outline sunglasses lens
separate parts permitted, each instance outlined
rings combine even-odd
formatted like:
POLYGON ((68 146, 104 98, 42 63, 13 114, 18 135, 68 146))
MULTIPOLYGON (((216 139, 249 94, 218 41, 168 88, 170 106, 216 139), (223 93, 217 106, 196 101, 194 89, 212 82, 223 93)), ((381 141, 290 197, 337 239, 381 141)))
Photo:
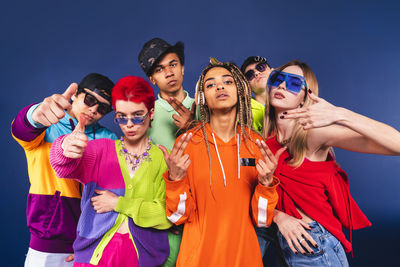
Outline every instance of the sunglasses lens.
POLYGON ((108 113, 110 109, 110 106, 106 104, 102 103, 99 103, 97 110, 97 112, 101 114, 102 115, 104 115, 108 113))
POLYGON ((133 124, 142 124, 144 121, 145 117, 133 117, 131 120, 133 124))
POLYGON ((87 106, 91 107, 97 104, 97 99, 92 95, 88 93, 85 94, 84 102, 87 106))
POLYGON ((128 120, 127 118, 115 118, 114 121, 118 124, 122 124, 123 125, 127 124, 128 120))
POLYGON ((266 69, 266 64, 264 63, 260 63, 256 65, 256 69, 260 72, 264 72, 266 69))
POLYGON ((267 85, 270 87, 278 87, 285 79, 285 75, 284 75, 277 71, 272 71, 267 82, 267 85))
POLYGON ((246 72, 245 75, 246 79, 249 81, 250 81, 255 77, 255 73, 254 70, 250 70, 246 72))
POLYGON ((288 76, 286 80, 286 82, 287 90, 297 94, 298 93, 300 92, 303 84, 303 82, 300 78, 291 76, 288 76))

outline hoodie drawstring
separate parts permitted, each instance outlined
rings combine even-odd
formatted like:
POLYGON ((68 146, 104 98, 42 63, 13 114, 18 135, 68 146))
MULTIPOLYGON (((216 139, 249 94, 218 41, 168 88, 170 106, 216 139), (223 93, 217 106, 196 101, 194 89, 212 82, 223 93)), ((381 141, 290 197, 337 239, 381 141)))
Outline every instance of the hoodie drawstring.
MULTIPOLYGON (((212 135, 215 146, 216 152, 219 162, 222 172, 224 181, 224 185, 226 188, 226 177, 224 169, 220 156, 217 144, 214 133, 211 133, 212 135)), ((237 133, 237 154, 238 172, 238 179, 240 179, 240 155, 239 140, 239 136, 237 133)))
POLYGON ((224 169, 219 153, 218 149, 217 144, 214 133, 212 133, 212 135, 214 142, 217 155, 222 171, 223 176, 224 180, 224 185, 226 188, 226 178, 224 169))

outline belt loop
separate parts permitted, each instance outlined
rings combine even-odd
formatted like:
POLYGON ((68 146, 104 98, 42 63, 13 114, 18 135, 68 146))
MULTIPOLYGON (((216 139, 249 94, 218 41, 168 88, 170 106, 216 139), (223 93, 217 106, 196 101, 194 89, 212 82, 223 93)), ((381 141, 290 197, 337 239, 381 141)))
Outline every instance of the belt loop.
POLYGON ((326 233, 327 231, 321 224, 317 222, 317 223, 320 228, 322 233, 326 233))

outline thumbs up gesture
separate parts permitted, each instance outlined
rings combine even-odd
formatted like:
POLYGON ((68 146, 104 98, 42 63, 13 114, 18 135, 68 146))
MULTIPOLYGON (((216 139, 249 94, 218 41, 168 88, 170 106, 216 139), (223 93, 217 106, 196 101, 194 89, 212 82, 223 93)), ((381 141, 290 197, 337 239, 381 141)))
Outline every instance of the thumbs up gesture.
POLYGON ((64 117, 65 113, 64 111, 71 109, 71 105, 69 101, 73 95, 77 92, 78 86, 76 83, 72 83, 65 91, 63 94, 54 94, 44 99, 42 103, 35 109, 32 115, 32 119, 36 122, 41 124, 44 126, 49 127, 50 125, 58 123, 59 120, 64 117))
POLYGON ((85 129, 86 119, 83 114, 78 118, 78 123, 75 128, 73 132, 70 134, 64 139, 62 144, 63 154, 65 157, 77 159, 77 158, 81 158, 84 152, 87 145, 88 139, 88 138, 85 134, 85 129))

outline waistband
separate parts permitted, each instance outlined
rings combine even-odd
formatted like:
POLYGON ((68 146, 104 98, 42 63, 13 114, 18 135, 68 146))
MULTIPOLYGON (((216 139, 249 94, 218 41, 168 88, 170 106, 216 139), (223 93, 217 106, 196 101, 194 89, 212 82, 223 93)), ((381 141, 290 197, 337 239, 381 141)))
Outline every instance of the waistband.
POLYGON ((124 234, 116 232, 113 236, 112 239, 122 239, 120 240, 126 239, 130 239, 129 233, 126 233, 124 234))
POLYGON ((35 250, 43 252, 54 253, 73 253, 73 249, 72 246, 73 242, 68 242, 58 239, 43 239, 31 234, 30 243, 29 247, 35 250))
POLYGON ((311 227, 311 232, 314 233, 330 233, 330 232, 326 230, 323 226, 316 221, 313 221, 307 224, 311 227))

